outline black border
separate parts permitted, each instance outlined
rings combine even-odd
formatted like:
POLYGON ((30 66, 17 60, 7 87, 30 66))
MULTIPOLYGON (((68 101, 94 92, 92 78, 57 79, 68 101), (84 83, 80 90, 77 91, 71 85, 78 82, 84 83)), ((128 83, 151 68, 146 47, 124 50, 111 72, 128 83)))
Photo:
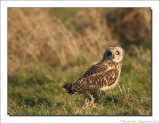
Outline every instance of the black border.
MULTIPOLYGON (((1 38, 1 27, 0 30, 0 42, 1 40, 0 45, 0 64, 1 62, 1 52, 2 54, 1 50, 2 46, 1 48, 1 41, 2 43, 1 38)), ((1 122, 1 116, 2 118, 1 113, 2 115, 1 110, 1 97, 0 100, 0 124, 1 122)), ((1 0, 0 2, 0 28, 1 26, 1 0)), ((1 84, 2 82, 0 81, 0 90, 1 88, 1 84)), ((1 71, 0 72, 0 78, 1 80, 1 71)), ((0 69, 2 70, 1 67, 1 63, 0 65, 0 69)), ((0 92, 0 98, 1 96, 1 90, 0 92)))
MULTIPOLYGON (((27 1, 85 1, 87 0, 22 0, 24 1, 20 0, 0 0, 3 1, 22 1, 20 2, 27 1)), ((125 1, 160 1, 158 0, 122 0, 125 1)), ((122 1, 120 0, 99 0, 100 1, 122 1)), ((98 0, 88 0, 87 1, 97 1, 98 3, 98 0)))

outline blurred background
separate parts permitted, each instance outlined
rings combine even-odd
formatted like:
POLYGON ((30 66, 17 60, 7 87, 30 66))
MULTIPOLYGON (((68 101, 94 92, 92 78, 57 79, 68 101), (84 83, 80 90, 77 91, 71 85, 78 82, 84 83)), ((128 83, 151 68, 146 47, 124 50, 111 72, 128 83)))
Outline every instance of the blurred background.
POLYGON ((8 114, 11 115, 151 115, 151 46, 152 42, 151 35, 151 8, 8 8, 8 114), (80 95, 72 97, 65 94, 62 87, 65 82, 72 82, 78 78, 88 67, 100 61, 105 50, 109 45, 122 45, 125 51, 125 56, 122 68, 122 72, 119 85, 114 89, 107 92, 107 94, 103 92, 99 92, 99 99, 95 107, 89 107, 83 106, 84 98, 80 95))

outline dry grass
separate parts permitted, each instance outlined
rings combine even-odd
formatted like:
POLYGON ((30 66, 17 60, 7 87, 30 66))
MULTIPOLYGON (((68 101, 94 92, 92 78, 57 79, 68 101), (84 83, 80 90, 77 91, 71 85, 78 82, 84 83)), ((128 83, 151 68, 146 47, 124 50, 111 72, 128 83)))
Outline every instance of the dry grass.
POLYGON ((75 57, 79 56, 80 50, 78 46, 78 42, 75 38, 55 16, 51 18, 49 14, 48 9, 27 9, 11 8, 8 12, 8 24, 9 28, 8 33, 8 40, 9 46, 8 50, 9 54, 9 72, 11 72, 10 69, 15 70, 11 68, 14 68, 14 62, 16 65, 20 65, 20 63, 28 61, 40 61, 49 64, 53 66, 62 65, 66 64, 66 62, 71 60, 74 56, 75 57))
POLYGON ((145 41, 150 39, 150 11, 149 9, 122 9, 118 10, 109 11, 109 14, 101 9, 90 8, 90 9, 81 9, 76 14, 74 17, 71 17, 67 19, 65 25, 61 22, 61 20, 56 17, 56 16, 50 14, 50 9, 34 8, 27 9, 27 8, 10 8, 8 9, 8 55, 9 55, 9 74, 11 74, 16 71, 17 67, 22 66, 26 62, 28 61, 40 61, 44 63, 46 63, 54 67, 56 66, 62 65, 66 65, 72 61, 76 60, 78 57, 83 56, 85 58, 91 57, 94 60, 98 59, 101 55, 106 47, 111 44, 120 44, 117 42, 119 41, 126 44, 131 42, 141 42, 141 41, 145 41), (79 27, 77 28, 76 33, 68 30, 65 25, 71 25, 75 27, 79 27), (118 36, 118 38, 114 36, 118 36))
POLYGON ((98 51, 98 55, 103 53, 103 52, 106 47, 107 46, 111 44, 111 45, 118 44, 118 39, 113 39, 111 34, 110 29, 107 24, 106 21, 104 14, 105 12, 103 9, 99 8, 85 8, 80 10, 79 10, 75 16, 69 19, 70 20, 66 22, 66 25, 70 25, 70 26, 74 24, 74 25, 76 28, 76 32, 78 32, 78 34, 86 43, 88 47, 87 46, 88 52, 89 52, 94 55, 97 55, 96 51, 97 53, 98 51))
POLYGON ((151 9, 149 8, 118 8, 120 9, 115 9, 115 10, 108 13, 106 15, 107 22, 112 31, 112 32, 123 44, 130 43, 141 43, 146 42, 144 43, 150 42, 151 38, 151 9))
POLYGON ((99 42, 99 38, 92 37, 97 35, 93 34, 91 39, 86 38, 79 36, 80 35, 74 36, 70 31, 66 29, 65 25, 59 19, 54 16, 51 17, 50 13, 49 15, 49 9, 31 8, 33 9, 21 8, 9 8, 8 13, 8 41, 9 47, 8 45, 9 65, 9 74, 13 73, 18 67, 24 64, 24 62, 33 61, 40 61, 48 64, 54 66, 62 65, 66 65, 69 62, 74 60, 80 56, 82 56, 81 52, 83 51, 84 54, 89 52, 91 57, 92 55, 96 56, 98 55, 103 51, 100 51, 101 46, 105 47, 109 43, 103 40, 103 42, 99 42))

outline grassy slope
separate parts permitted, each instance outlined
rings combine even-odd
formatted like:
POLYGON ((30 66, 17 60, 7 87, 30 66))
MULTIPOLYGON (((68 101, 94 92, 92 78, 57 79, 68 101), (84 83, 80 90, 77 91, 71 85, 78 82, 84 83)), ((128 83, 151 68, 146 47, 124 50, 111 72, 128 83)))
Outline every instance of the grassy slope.
POLYGON ((133 56, 129 56, 126 54, 122 70, 119 86, 109 91, 105 92, 98 92, 98 99, 96 103, 95 102, 96 107, 89 106, 89 107, 84 106, 84 99, 82 95, 74 96, 69 96, 62 90, 62 86, 65 82, 69 82, 73 81, 82 74, 89 64, 88 61, 86 61, 79 63, 75 62, 71 64, 71 66, 66 67, 52 68, 44 64, 38 63, 31 63, 26 69, 25 67, 18 71, 15 76, 9 77, 9 86, 8 93, 9 97, 8 104, 9 104, 8 111, 9 115, 77 115, 81 114, 84 115, 151 115, 151 97, 150 66, 150 59, 146 58, 150 55, 150 50, 143 50, 142 52, 141 58, 133 56))
MULTIPOLYGON (((96 107, 92 106, 84 106, 84 100, 83 96, 79 95, 75 96, 70 96, 65 93, 62 87, 65 82, 72 82, 82 74, 91 64, 94 60, 90 58, 80 58, 77 60, 72 62, 66 66, 64 66, 53 68, 46 64, 38 62, 32 62, 18 70, 14 75, 8 77, 8 114, 11 115, 151 115, 151 61, 151 53, 150 49, 144 49, 140 47, 133 47, 133 50, 124 50, 126 52, 119 85, 113 89, 106 92, 98 92, 97 100, 95 103, 96 107)), ((66 18, 69 15, 61 15, 62 20, 66 18)), ((60 10, 57 10, 57 16, 58 14, 60 10)), ((75 14, 70 11, 73 14, 75 14)))

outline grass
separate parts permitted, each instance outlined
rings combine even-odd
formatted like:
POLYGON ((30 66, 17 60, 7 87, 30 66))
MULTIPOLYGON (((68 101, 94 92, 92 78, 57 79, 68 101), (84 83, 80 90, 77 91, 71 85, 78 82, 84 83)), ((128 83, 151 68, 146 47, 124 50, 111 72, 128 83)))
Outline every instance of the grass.
POLYGON ((151 115, 151 68, 149 59, 141 58, 141 56, 150 56, 150 50, 148 49, 143 51, 140 57, 127 55, 126 53, 124 63, 122 69, 122 73, 120 79, 119 85, 113 89, 106 92, 98 91, 97 96, 98 99, 95 103, 96 108, 91 106, 85 107, 84 104, 84 99, 82 95, 70 96, 64 92, 62 87, 65 82, 71 82, 78 78, 86 69, 89 63, 85 60, 81 64, 76 62, 71 66, 66 68, 62 67, 53 68, 45 64, 39 63, 40 62, 30 63, 27 68, 23 67, 17 71, 15 75, 8 77, 8 97, 9 95, 8 104, 8 114, 11 115, 151 115))

